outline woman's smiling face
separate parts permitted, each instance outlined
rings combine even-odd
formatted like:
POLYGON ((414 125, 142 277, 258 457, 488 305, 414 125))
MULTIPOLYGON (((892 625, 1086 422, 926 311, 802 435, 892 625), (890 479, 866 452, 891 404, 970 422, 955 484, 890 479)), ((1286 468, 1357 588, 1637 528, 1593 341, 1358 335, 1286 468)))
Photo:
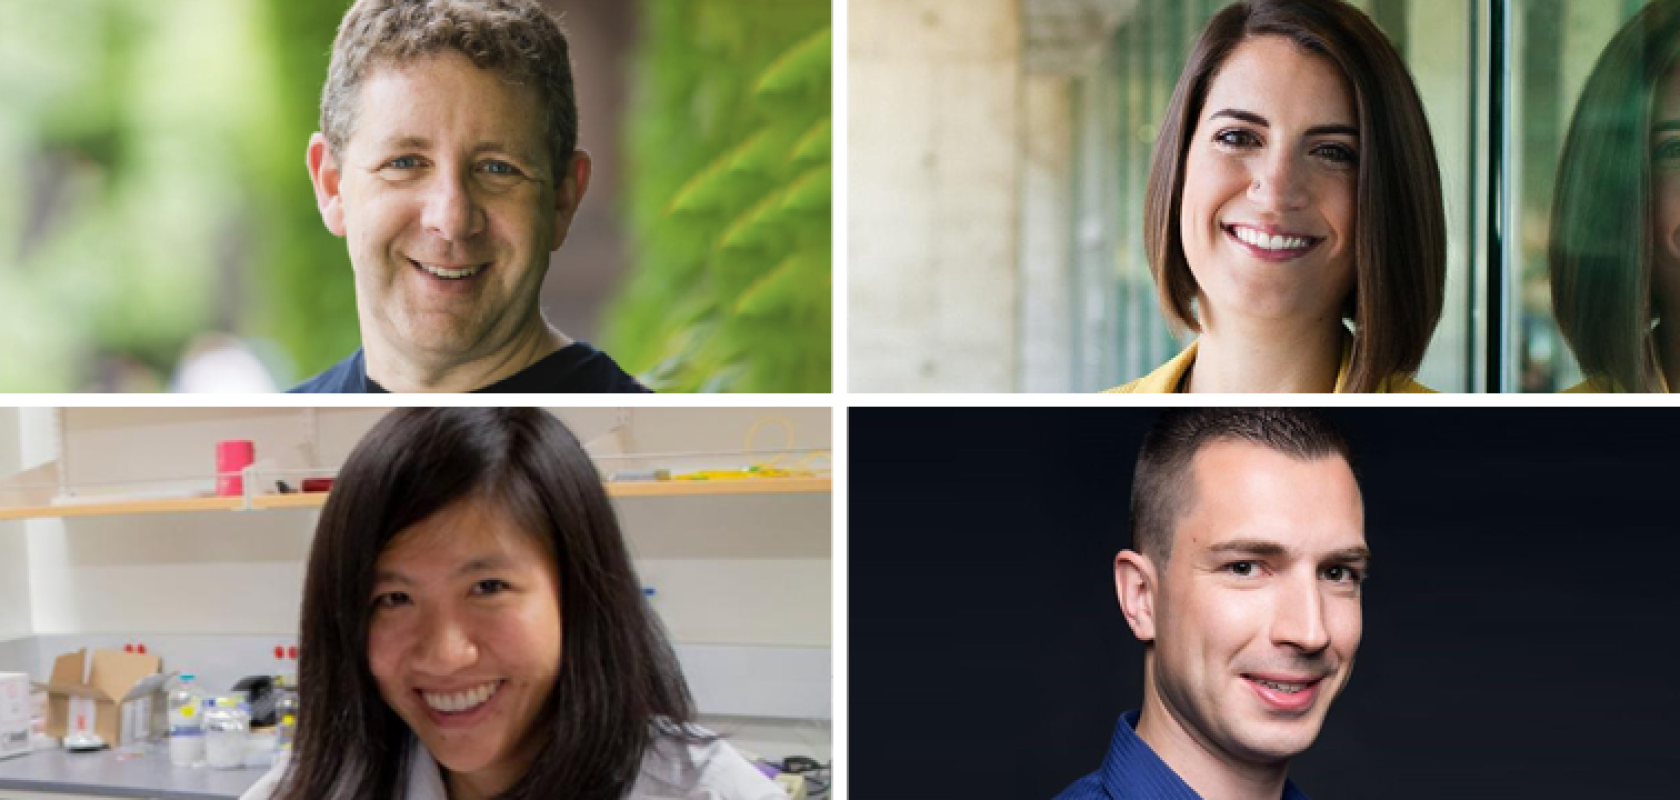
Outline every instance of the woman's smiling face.
POLYGON ((551 695, 561 662, 561 618, 557 569, 553 558, 536 536, 518 528, 496 507, 475 496, 454 503, 396 535, 379 556, 368 641, 369 665, 386 703, 404 720, 443 768, 485 786, 506 788, 526 772, 536 747, 532 724, 551 695))
POLYGON ((1250 38, 1236 47, 1211 79, 1186 158, 1180 227, 1185 256, 1199 289, 1199 312, 1204 331, 1213 319, 1243 317, 1258 321, 1339 323, 1342 306, 1355 284, 1353 254, 1360 141, 1358 119, 1346 81, 1332 62, 1277 35, 1250 38))

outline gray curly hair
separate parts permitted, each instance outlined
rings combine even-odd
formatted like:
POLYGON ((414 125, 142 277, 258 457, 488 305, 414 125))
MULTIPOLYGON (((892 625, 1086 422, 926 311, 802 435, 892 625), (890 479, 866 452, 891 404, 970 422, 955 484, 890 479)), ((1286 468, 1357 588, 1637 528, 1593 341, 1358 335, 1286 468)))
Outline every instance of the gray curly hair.
POLYGON ((321 128, 335 157, 341 157, 356 126, 359 87, 375 67, 401 65, 450 49, 465 55, 477 68, 495 71, 511 83, 533 87, 539 96, 552 170, 557 183, 578 143, 578 116, 567 40, 557 19, 534 0, 357 0, 345 15, 335 40, 321 103, 321 128))

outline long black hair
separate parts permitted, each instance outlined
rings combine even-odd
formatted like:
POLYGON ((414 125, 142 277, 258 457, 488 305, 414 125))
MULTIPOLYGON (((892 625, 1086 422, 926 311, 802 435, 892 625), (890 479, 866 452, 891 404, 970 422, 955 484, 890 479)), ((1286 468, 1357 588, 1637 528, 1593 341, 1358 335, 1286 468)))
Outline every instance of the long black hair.
POLYGON ((539 752, 525 775, 500 796, 512 800, 560 795, 579 800, 621 800, 635 783, 644 751, 657 734, 704 738, 692 725, 693 703, 662 626, 645 601, 613 509, 595 467, 573 435, 552 414, 533 408, 411 408, 392 411, 364 436, 342 468, 320 518, 309 561, 302 608, 300 670, 301 710, 293 760, 275 797, 280 800, 394 797, 403 789, 414 734, 382 698, 369 666, 367 643, 376 560, 395 535, 452 504, 473 496, 495 505, 523 530, 541 540, 556 561, 562 618, 562 660, 552 692, 532 725, 539 752))

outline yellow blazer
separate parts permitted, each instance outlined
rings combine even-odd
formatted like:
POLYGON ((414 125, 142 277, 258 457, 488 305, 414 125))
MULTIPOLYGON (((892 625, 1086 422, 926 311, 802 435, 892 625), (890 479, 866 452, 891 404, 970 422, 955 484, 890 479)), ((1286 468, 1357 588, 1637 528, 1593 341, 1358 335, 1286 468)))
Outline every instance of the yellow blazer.
MULTIPOLYGON (((1192 343, 1182 352, 1144 377, 1104 391, 1104 393, 1176 393, 1185 373, 1195 361, 1199 341, 1192 343)), ((1431 389, 1405 376, 1395 375, 1382 382, 1376 393, 1435 393, 1431 389)), ((1346 384, 1351 358, 1351 338, 1344 342, 1338 374, 1333 393, 1346 393, 1346 384)))

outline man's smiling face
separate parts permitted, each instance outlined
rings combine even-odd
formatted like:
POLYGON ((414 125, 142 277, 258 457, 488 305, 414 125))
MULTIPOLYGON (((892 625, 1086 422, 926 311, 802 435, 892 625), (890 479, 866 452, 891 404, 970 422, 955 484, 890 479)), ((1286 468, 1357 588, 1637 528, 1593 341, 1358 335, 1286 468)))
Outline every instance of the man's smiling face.
POLYGON ((1339 456, 1302 459, 1247 442, 1214 442, 1196 453, 1192 462, 1193 502, 1176 529, 1154 607, 1154 650, 1151 665, 1161 702, 1204 748, 1229 761, 1256 764, 1283 763, 1308 747, 1316 737, 1331 703, 1348 680, 1362 634, 1361 585, 1368 563, 1360 491, 1349 465, 1339 456))
POLYGON ((507 82, 496 72, 480 69, 458 52, 446 50, 405 64, 375 66, 359 89, 354 129, 340 154, 328 154, 319 134, 311 144, 310 161, 328 229, 346 237, 353 266, 364 339, 374 339, 413 364, 450 364, 492 357, 542 322, 538 300, 550 253, 561 245, 582 193, 579 178, 581 154, 556 171, 547 145, 539 95, 532 88, 507 82))

